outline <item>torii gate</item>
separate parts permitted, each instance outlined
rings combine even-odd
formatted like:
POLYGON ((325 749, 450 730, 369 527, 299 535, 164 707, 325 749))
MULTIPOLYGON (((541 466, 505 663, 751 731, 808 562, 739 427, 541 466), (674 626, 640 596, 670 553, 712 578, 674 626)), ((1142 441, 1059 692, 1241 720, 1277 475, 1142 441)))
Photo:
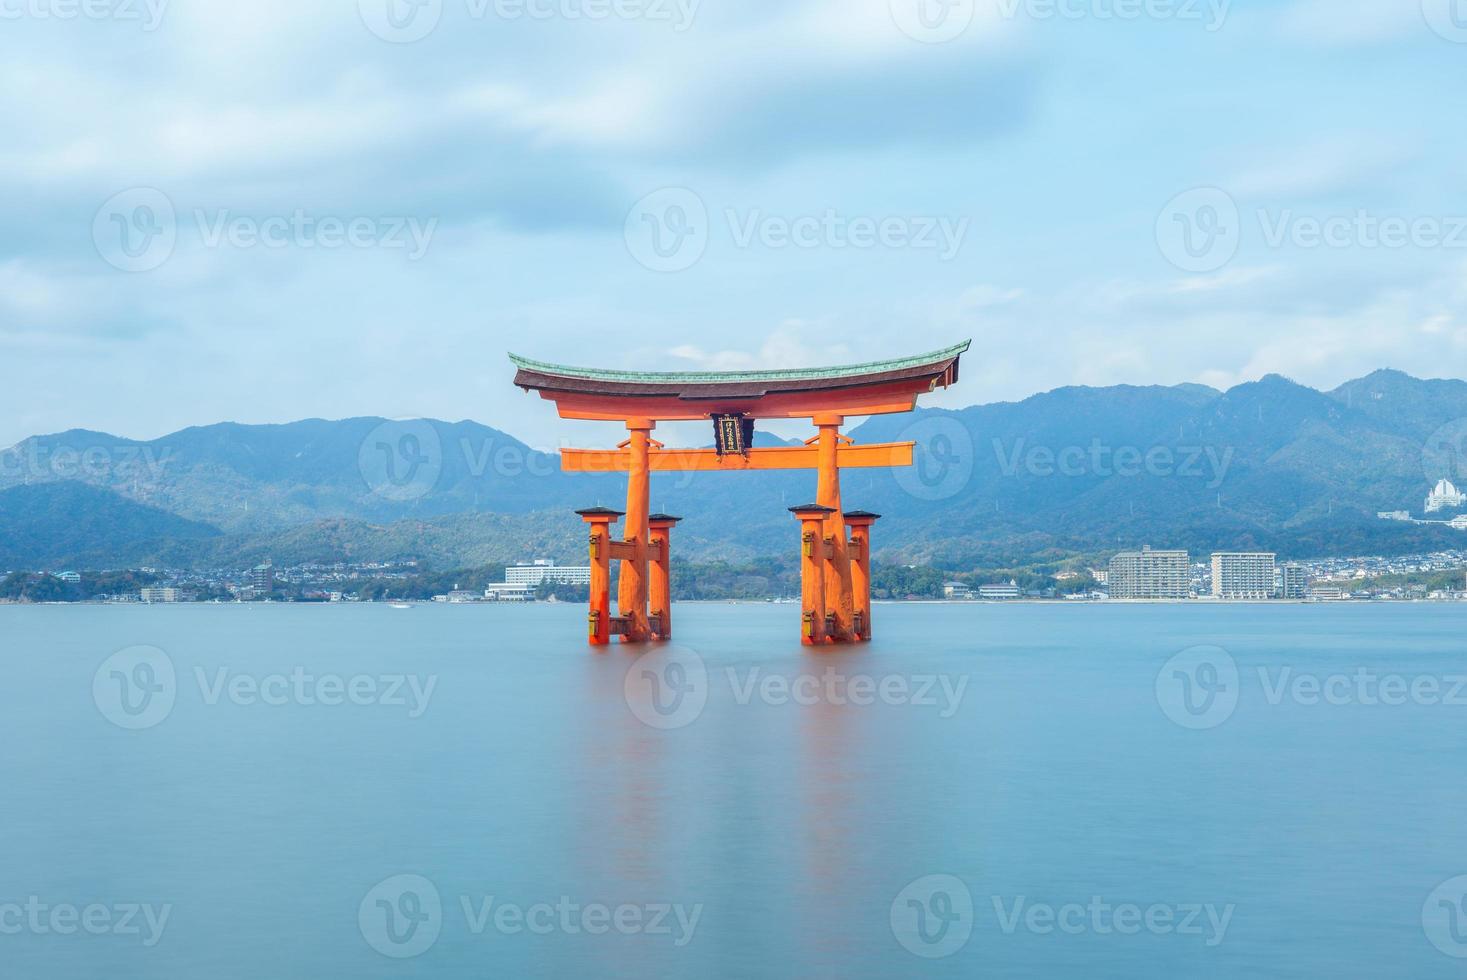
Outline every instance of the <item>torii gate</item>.
POLYGON ((561 464, 564 472, 629 473, 626 512, 597 508, 577 512, 590 527, 591 582, 588 633, 591 645, 607 645, 614 634, 631 643, 671 639, 670 533, 680 518, 648 512, 650 472, 816 469, 818 477, 815 503, 789 508, 801 523, 802 641, 808 645, 871 639, 870 527, 880 516, 866 511, 841 511, 840 468, 910 466, 914 442, 856 445, 839 431, 847 418, 912 411, 920 395, 957 382, 960 358, 970 341, 947 349, 914 357, 833 368, 736 372, 650 373, 567 367, 508 355, 517 368, 514 384, 555 402, 561 418, 624 422, 631 436, 615 450, 562 449, 561 464), (713 420, 715 449, 668 449, 650 437, 658 421, 713 420), (802 446, 753 448, 754 420, 809 418, 819 432, 802 446), (616 616, 610 609, 610 561, 621 562, 616 616), (623 540, 612 540, 610 525, 625 516, 623 540))

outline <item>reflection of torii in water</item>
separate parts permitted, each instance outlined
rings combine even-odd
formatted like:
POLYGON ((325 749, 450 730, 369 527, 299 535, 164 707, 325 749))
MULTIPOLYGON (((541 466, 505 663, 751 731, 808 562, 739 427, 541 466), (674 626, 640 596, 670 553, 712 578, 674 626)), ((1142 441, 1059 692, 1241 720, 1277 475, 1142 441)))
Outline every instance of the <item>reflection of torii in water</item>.
POLYGON ((815 503, 790 509, 802 523, 803 642, 811 644, 871 639, 869 533, 878 515, 863 511, 841 512, 840 468, 911 466, 912 442, 858 446, 839 431, 846 418, 912 411, 920 395, 957 382, 960 356, 970 347, 967 341, 950 349, 914 357, 835 368, 734 372, 657 373, 574 368, 510 356, 517 368, 514 384, 555 402, 562 418, 624 422, 631 437, 616 450, 562 450, 563 471, 629 473, 626 513, 600 508, 578 512, 590 526, 591 590, 588 632, 592 645, 605 645, 616 634, 628 643, 671 638, 669 539, 678 517, 648 514, 650 472, 815 469, 819 475, 815 503), (760 419, 810 418, 819 432, 803 446, 753 448, 753 421, 760 419), (714 422, 715 448, 706 450, 668 449, 650 437, 658 421, 707 420, 714 422), (610 615, 610 560, 621 561, 617 616, 610 615), (609 525, 625 515, 624 540, 612 541, 609 525))

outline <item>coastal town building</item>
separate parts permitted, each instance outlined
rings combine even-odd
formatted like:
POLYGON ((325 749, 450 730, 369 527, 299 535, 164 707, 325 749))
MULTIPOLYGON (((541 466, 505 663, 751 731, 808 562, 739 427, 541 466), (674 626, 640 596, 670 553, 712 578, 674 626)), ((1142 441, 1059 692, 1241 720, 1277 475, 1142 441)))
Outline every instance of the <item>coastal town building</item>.
POLYGON ((1275 595, 1276 579, 1276 555, 1272 553, 1234 552, 1220 552, 1212 554, 1212 596, 1222 599, 1269 599, 1275 595))
POLYGON ((978 592, 979 598, 989 600, 1010 600, 1020 598, 1021 592, 1016 582, 1011 580, 1009 583, 980 585, 978 592))
POLYGON ((1111 599, 1187 599, 1190 594, 1190 564, 1188 552, 1184 550, 1154 550, 1148 546, 1137 552, 1122 552, 1112 559, 1109 566, 1109 594, 1111 599))
POLYGON ((262 594, 270 593, 274 588, 275 582, 273 565, 269 560, 252 569, 249 575, 249 586, 255 593, 262 594))
POLYGON ((531 562, 521 562, 505 569, 505 583, 510 584, 517 584, 536 588, 547 582, 565 585, 589 585, 591 580, 591 566, 559 566, 552 560, 538 559, 531 562))
POLYGON ((533 590, 531 586, 523 583, 507 582, 505 583, 494 583, 486 586, 483 595, 484 601, 513 602, 527 602, 533 599, 533 590))
POLYGON ((1307 597, 1309 586, 1309 578, 1308 571, 1304 566, 1294 563, 1290 563, 1282 566, 1279 571, 1279 579, 1280 585, 1279 594, 1282 599, 1303 599, 1307 597))

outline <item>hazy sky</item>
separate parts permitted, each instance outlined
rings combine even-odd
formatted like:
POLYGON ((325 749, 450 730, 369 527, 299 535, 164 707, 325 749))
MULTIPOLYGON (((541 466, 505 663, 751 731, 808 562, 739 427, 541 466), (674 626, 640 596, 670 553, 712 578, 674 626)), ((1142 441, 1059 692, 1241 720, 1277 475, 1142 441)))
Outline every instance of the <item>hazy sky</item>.
POLYGON ((1065 384, 1203 382, 1222 387, 1277 371, 1324 388, 1385 365, 1425 376, 1467 376, 1467 0, 249 0, 0 0, 0 444, 77 426, 148 438, 191 424, 365 415, 474 418, 540 444, 594 440, 512 385, 506 349, 547 360, 654 369, 841 363, 936 349, 972 336, 961 385, 937 404, 1010 400, 1065 384))

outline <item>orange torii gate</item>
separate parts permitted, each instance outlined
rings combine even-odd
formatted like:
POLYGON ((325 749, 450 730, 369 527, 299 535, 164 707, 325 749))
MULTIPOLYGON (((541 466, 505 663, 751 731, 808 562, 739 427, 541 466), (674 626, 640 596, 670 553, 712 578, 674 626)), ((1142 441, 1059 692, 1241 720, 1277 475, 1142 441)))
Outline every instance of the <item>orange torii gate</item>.
POLYGON ((879 515, 864 511, 841 511, 840 468, 911 466, 913 442, 857 446, 839 431, 847 418, 912 411, 920 395, 957 382, 960 357, 970 345, 966 342, 945 350, 915 357, 834 368, 733 372, 651 373, 567 367, 509 355, 517 369, 514 384, 555 402, 562 418, 624 422, 631 436, 615 450, 561 450, 564 472, 628 472, 626 512, 597 507, 577 512, 589 526, 591 579, 588 633, 592 645, 606 645, 615 634, 628 643, 671 639, 670 534, 680 518, 650 513, 649 478, 651 472, 816 469, 818 476, 815 503, 789 508, 801 523, 802 639, 808 645, 871 639, 870 530, 879 515), (668 449, 650 436, 659 421, 711 420, 714 424, 715 449, 668 449), (809 418, 819 432, 802 446, 753 448, 754 420, 809 418), (621 562, 616 616, 610 610, 610 561, 621 562), (613 540, 610 525, 625 516, 623 540, 613 540))

